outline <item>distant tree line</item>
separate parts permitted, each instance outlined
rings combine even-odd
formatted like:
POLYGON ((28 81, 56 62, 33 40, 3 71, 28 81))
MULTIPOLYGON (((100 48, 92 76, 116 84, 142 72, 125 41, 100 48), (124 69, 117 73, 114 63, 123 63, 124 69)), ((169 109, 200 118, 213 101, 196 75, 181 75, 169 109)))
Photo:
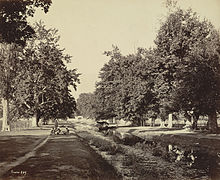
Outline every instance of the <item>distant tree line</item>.
POLYGON ((3 129, 4 131, 4 126, 8 125, 10 121, 14 121, 20 118, 24 118, 35 117, 37 126, 40 119, 45 122, 50 119, 59 118, 65 118, 72 115, 76 109, 76 103, 74 98, 71 94, 70 87, 71 85, 75 90, 78 82, 79 84, 79 75, 75 69, 67 69, 66 64, 71 62, 71 56, 64 53, 64 49, 59 48, 59 38, 58 31, 52 28, 48 29, 42 22, 36 23, 32 26, 27 22, 27 18, 34 15, 36 8, 42 8, 46 14, 51 4, 51 0, 19 0, 9 0, 7 1, 0 1, 0 84, 0 96, 2 99, 3 129))
POLYGON ((142 48, 138 48, 137 52, 129 55, 122 55, 118 47, 113 45, 113 50, 103 53, 109 57, 109 62, 104 65, 99 74, 100 81, 96 85, 96 89, 94 93, 80 96, 77 102, 79 110, 84 116, 85 111, 87 117, 99 119, 106 119, 114 117, 132 121, 134 124, 141 125, 143 120, 147 118, 155 118, 159 116, 163 121, 167 117, 168 113, 181 113, 187 118, 193 117, 193 128, 196 128, 199 116, 204 115, 208 115, 208 127, 211 132, 217 132, 217 115, 220 111, 220 34, 208 20, 200 20, 198 15, 190 9, 184 10, 177 8, 168 14, 166 19, 161 25, 156 37, 154 48, 146 49, 142 48), (81 111, 82 108, 87 109, 81 111), (84 103, 83 107, 80 105, 84 103))

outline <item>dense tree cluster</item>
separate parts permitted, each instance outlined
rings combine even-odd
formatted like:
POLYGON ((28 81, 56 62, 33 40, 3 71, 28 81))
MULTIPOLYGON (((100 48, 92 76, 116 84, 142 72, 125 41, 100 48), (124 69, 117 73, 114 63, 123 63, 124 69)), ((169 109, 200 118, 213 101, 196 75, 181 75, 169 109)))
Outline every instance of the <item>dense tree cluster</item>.
POLYGON ((184 11, 178 8, 175 12, 171 13, 161 27, 155 41, 158 68, 159 75, 157 81, 157 90, 160 100, 166 99, 169 103, 168 107, 173 111, 177 111, 192 112, 194 119, 194 125, 196 128, 196 123, 200 115, 208 115, 209 119, 208 126, 213 131, 217 131, 217 121, 216 114, 220 106, 219 102, 220 98, 220 61, 219 57, 220 49, 220 43, 219 34, 212 25, 212 24, 205 20, 200 21, 198 15, 190 10, 184 11))
POLYGON ((95 102, 94 104, 95 100, 95 97, 93 93, 83 93, 81 94, 80 94, 78 99, 77 100, 77 109, 76 114, 80 116, 82 116, 86 118, 95 118, 95 109, 97 109, 95 102))
POLYGON ((107 106, 104 104, 108 103, 108 107, 107 107, 106 111, 110 116, 110 111, 112 117, 116 116, 123 119, 130 120, 136 123, 140 124, 144 116, 148 115, 150 111, 159 109, 156 106, 156 97, 154 91, 153 73, 151 73, 151 65, 153 58, 151 55, 152 52, 141 49, 138 50, 137 54, 132 54, 127 56, 123 56, 119 51, 118 47, 114 47, 113 51, 104 53, 111 58, 109 62, 101 69, 100 76, 101 81, 97 83, 96 93, 101 100, 104 96, 103 109, 107 106))
POLYGON ((169 113, 182 113, 187 117, 192 116, 194 120, 193 125, 195 129, 197 121, 200 115, 207 115, 209 119, 208 122, 208 128, 213 132, 217 132, 217 114, 220 110, 220 38, 219 33, 209 21, 199 19, 198 15, 191 10, 183 10, 178 8, 174 11, 170 12, 166 19, 161 25, 155 40, 155 48, 151 49, 147 49, 139 48, 137 53, 124 56, 117 47, 113 47, 113 50, 104 53, 111 59, 102 68, 99 75, 100 81, 96 84, 96 88, 94 95, 96 100, 95 105, 100 107, 95 110, 97 119, 114 117, 121 118, 132 121, 137 124, 141 125, 144 118, 149 117, 155 118, 159 115, 163 121, 169 113))
POLYGON ((56 29, 48 29, 41 23, 36 23, 34 29, 36 33, 31 39, 27 41, 24 50, 23 54, 23 58, 20 62, 17 76, 13 80, 14 85, 15 83, 13 95, 15 96, 13 103, 15 104, 20 115, 24 114, 26 115, 35 116, 38 122, 40 118, 47 120, 53 118, 65 118, 72 115, 76 108, 76 104, 74 99, 71 95, 71 90, 70 92, 69 86, 76 88, 76 83, 80 81, 78 78, 79 74, 76 73, 76 69, 68 70, 64 63, 69 63, 71 59, 70 55, 65 55, 62 49, 60 49, 58 44, 59 38, 56 29))
POLYGON ((70 87, 71 86, 76 90, 77 83, 79 83, 79 75, 75 69, 68 70, 66 64, 71 61, 71 56, 64 53, 64 50, 59 47, 59 37, 56 29, 47 29, 42 22, 37 23, 33 26, 29 25, 27 21, 28 16, 33 16, 35 12, 36 8, 42 8, 46 13, 51 5, 51 0, 23 0, 19 1, 15 0, 9 0, 7 1, 0 1, 0 56, 0 95, 2 98, 3 120, 3 131, 5 125, 7 125, 9 120, 16 120, 21 117, 31 117, 35 116, 37 126, 40 119, 44 121, 56 118, 65 118, 72 115, 76 109, 76 103, 74 98, 71 94, 70 87), (9 108, 10 110, 10 118, 9 115, 9 108))

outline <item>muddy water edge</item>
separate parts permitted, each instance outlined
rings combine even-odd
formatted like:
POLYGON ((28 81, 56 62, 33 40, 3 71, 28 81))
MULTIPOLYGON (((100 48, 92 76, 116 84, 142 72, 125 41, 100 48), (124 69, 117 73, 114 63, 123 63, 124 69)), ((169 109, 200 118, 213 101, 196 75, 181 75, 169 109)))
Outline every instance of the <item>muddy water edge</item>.
POLYGON ((187 137, 175 135, 166 135, 150 136, 144 139, 131 134, 126 135, 122 138, 118 133, 113 130, 107 134, 112 137, 115 142, 136 148, 152 154, 153 156, 158 157, 170 163, 171 164, 175 164, 181 167, 185 170, 185 174, 188 178, 193 179, 203 179, 220 180, 220 142, 216 139, 211 139, 201 138, 199 139, 191 137, 187 137))
POLYGON ((173 135, 164 135, 152 136, 141 138, 131 134, 127 134, 123 136, 114 131, 114 129, 107 132, 102 132, 82 130, 76 130, 77 135, 88 142, 91 147, 95 149, 97 153, 101 154, 116 170, 124 179, 135 179, 158 180, 165 180, 169 179, 176 180, 219 180, 220 178, 219 162, 220 142, 216 139, 207 139, 192 137, 173 135))

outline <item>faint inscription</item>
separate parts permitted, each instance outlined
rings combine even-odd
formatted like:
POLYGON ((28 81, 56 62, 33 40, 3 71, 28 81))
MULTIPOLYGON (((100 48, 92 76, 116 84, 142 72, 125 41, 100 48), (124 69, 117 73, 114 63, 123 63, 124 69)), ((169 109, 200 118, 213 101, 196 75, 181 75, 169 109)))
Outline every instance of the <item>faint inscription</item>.
POLYGON ((27 173, 27 171, 23 171, 23 170, 21 171, 17 171, 11 170, 11 173, 15 175, 20 175, 25 176, 27 173))

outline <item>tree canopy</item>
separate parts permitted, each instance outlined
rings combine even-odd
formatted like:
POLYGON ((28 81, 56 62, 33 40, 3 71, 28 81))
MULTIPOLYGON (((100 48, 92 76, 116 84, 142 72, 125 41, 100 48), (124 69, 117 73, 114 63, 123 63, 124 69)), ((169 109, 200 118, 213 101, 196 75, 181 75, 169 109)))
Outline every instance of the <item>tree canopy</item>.
POLYGON ((51 0, 2 0, 0 3, 0 41, 1 45, 0 58, 0 73, 1 77, 0 81, 1 87, 0 91, 1 91, 3 110, 3 122, 2 129, 3 131, 8 123, 9 107, 9 100, 11 100, 12 92, 13 87, 11 87, 11 82, 17 73, 17 69, 19 61, 18 55, 20 50, 20 46, 25 46, 26 40, 30 38, 34 34, 34 30, 28 23, 27 18, 34 15, 37 8, 42 8, 46 14, 51 4, 51 0))
POLYGON ((70 86, 73 86, 76 90, 76 84, 79 83, 79 75, 76 71, 76 69, 68 70, 65 64, 71 62, 71 57, 65 54, 64 50, 60 49, 58 44, 59 38, 56 29, 48 29, 41 23, 36 23, 34 29, 36 33, 27 43, 24 49, 24 59, 20 63, 18 76, 14 79, 15 89, 14 95, 16 104, 20 105, 19 113, 33 115, 35 114, 38 122, 40 117, 45 119, 52 118, 58 118, 60 117, 65 118, 70 115, 74 112, 76 108, 76 104, 75 99, 71 96, 70 86))
POLYGON ((77 115, 80 115, 86 118, 95 118, 95 113, 97 109, 96 107, 97 105, 94 94, 92 93, 82 93, 79 96, 78 100, 77 98, 77 115))
MULTIPOLYGON (((161 92, 159 97, 161 100, 166 99, 170 102, 170 106, 174 106, 175 111, 181 110, 188 111, 193 111, 201 115, 206 115, 210 116, 219 111, 220 103, 220 72, 219 49, 220 48, 219 33, 214 28, 211 23, 205 20, 201 21, 196 13, 195 13, 190 9, 186 11, 178 9, 169 15, 164 23, 162 24, 155 41, 158 58, 157 59, 159 76, 160 80, 158 83, 158 91, 161 92)), ((211 128, 216 130, 217 120, 210 119, 210 123, 213 122, 216 126, 211 128)))
POLYGON ((31 37, 34 33, 34 29, 28 24, 27 19, 30 16, 34 16, 34 14, 36 10, 36 8, 40 8, 44 10, 45 14, 48 10, 52 2, 51 0, 1 0, 0 3, 0 42, 13 43, 24 45, 26 40, 27 39, 31 37))
POLYGON ((209 116, 208 127, 212 132, 216 132, 217 128, 217 122, 216 113, 219 112, 220 106, 220 40, 219 33, 209 21, 200 19, 198 15, 190 9, 184 10, 177 8, 168 14, 167 18, 161 24, 155 40, 155 48, 146 50, 142 48, 138 49, 137 53, 131 54, 125 56, 121 54, 119 48, 113 46, 113 50, 104 53, 110 58, 109 62, 104 65, 99 74, 100 81, 96 85, 96 89, 95 94, 101 105, 99 114, 104 117, 107 113, 109 117, 114 117, 126 119, 140 124, 139 120, 149 117, 155 117, 159 115, 162 119, 170 113, 177 112, 181 112, 186 113, 191 112, 197 121, 200 115, 209 116))
POLYGON ((112 117, 122 118, 126 120, 130 120, 137 124, 141 124, 141 121, 148 111, 156 111, 156 100, 155 95, 153 91, 154 83, 152 79, 153 77, 153 72, 151 75, 151 67, 152 57, 149 52, 143 49, 138 50, 137 54, 131 54, 127 56, 123 56, 120 52, 118 48, 113 46, 113 50, 104 53, 110 57, 110 61, 104 65, 100 72, 100 82, 97 83, 96 94, 98 95, 97 97, 102 103, 102 112, 105 112, 105 117, 108 113, 109 118, 112 117))

